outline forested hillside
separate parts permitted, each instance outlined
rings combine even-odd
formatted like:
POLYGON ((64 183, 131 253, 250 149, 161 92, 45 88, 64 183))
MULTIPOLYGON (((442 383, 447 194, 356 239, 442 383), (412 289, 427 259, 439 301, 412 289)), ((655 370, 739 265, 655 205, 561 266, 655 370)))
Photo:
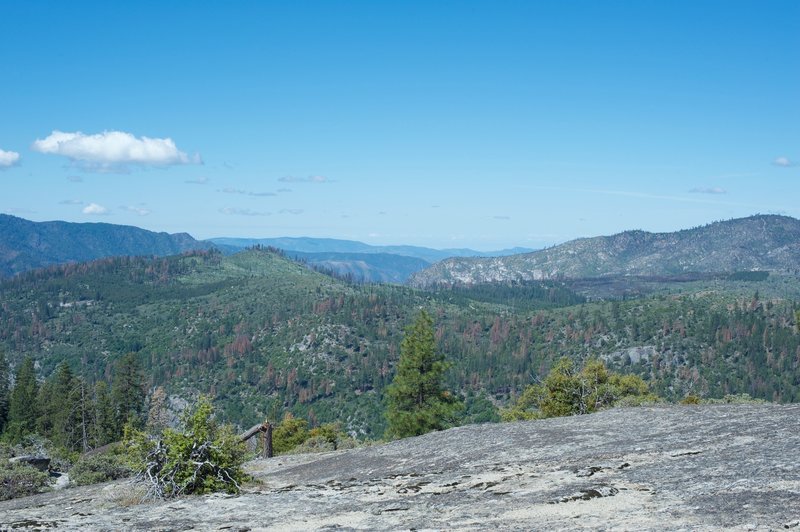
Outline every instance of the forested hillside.
POLYGON ((145 370, 149 387, 164 386, 170 395, 191 399, 201 392, 211 394, 227 419, 245 426, 290 411, 315 423, 338 420, 351 432, 378 436, 384 431, 383 392, 393 375, 403 329, 422 307, 434 318, 437 344, 452 364, 447 385, 465 395, 469 409, 462 419, 478 419, 493 403, 501 405, 542 375, 562 356, 576 358, 603 357, 613 369, 643 375, 664 398, 679 399, 690 393, 711 398, 739 392, 775 401, 800 401, 800 342, 795 315, 798 280, 793 276, 772 275, 765 279, 699 281, 637 299, 590 302, 561 283, 531 283, 523 286, 495 285, 427 292, 396 286, 352 285, 310 270, 271 250, 253 249, 226 258, 214 250, 159 259, 115 258, 30 272, 0 283, 0 344, 14 366, 27 354, 35 358, 39 378, 48 377, 62 360, 90 382, 110 378, 115 361, 132 352, 145 370))
POLYGON ((102 223, 72 223, 60 221, 35 222, 0 213, 0 278, 54 264, 73 262, 82 262, 104 257, 129 255, 166 256, 192 250, 209 249, 214 246, 208 243, 197 241, 186 233, 172 234, 151 232, 137 227, 102 223))

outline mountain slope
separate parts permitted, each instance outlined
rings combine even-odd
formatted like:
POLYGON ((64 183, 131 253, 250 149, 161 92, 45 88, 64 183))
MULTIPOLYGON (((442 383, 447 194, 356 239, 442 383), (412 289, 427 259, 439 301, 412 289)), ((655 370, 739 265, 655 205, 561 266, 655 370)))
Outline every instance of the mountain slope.
POLYGON ((383 390, 392 379, 404 328, 422 307, 435 319, 438 346, 453 365, 447 375, 449 389, 463 393, 469 408, 462 419, 477 419, 491 401, 501 404, 548 371, 559 357, 603 357, 614 370, 641 374, 664 397, 681 398, 688 393, 713 397, 742 392, 777 401, 800 401, 796 357, 800 344, 792 298, 800 299, 795 276, 776 275, 754 282, 719 280, 682 287, 680 294, 614 302, 585 302, 555 282, 492 291, 492 286, 425 292, 394 285, 353 285, 313 271, 268 250, 253 249, 228 257, 214 250, 164 258, 120 257, 34 270, 0 282, 0 347, 14 366, 28 354, 36 359, 39 377, 47 377, 62 360, 90 380, 107 379, 116 360, 132 351, 145 369, 148 389, 163 385, 171 396, 191 400, 198 393, 211 393, 224 418, 248 427, 270 415, 275 420, 288 410, 313 422, 337 421, 353 433, 379 435, 383 432, 383 390), (521 290, 525 301, 508 297, 512 290, 521 290))
POLYGON ((210 244, 196 240, 186 233, 171 234, 151 232, 137 227, 102 223, 72 223, 59 221, 35 222, 0 213, 0 277, 10 276, 22 272, 54 264, 87 261, 108 256, 163 256, 179 254, 185 251, 211 248, 210 244))
POLYGON ((418 287, 457 283, 469 284, 489 282, 616 276, 654 276, 677 275, 689 272, 728 272, 753 270, 794 271, 800 269, 800 220, 785 216, 769 215, 757 215, 751 217, 713 223, 707 226, 670 233, 652 233, 641 231, 628 231, 615 235, 574 240, 552 248, 524 254, 493 258, 450 258, 413 275, 408 282, 413 286, 418 287))

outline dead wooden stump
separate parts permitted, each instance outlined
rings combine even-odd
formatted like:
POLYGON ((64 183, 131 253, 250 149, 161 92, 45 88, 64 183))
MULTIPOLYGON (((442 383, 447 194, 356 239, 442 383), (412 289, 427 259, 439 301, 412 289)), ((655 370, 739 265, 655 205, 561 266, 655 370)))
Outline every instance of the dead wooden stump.
POLYGON ((273 427, 269 421, 264 422, 254 426, 239 436, 241 442, 247 441, 255 435, 261 433, 262 447, 262 457, 267 458, 273 457, 272 435, 273 427))

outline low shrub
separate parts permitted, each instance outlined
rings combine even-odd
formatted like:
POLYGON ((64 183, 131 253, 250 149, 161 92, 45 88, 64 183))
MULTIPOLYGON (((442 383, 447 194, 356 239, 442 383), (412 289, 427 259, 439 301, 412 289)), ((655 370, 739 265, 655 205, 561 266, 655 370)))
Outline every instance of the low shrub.
POLYGON ((0 500, 6 500, 14 498, 21 497, 47 491, 49 484, 49 475, 27 464, 9 464, 6 459, 0 466, 0 500))
POLYGON ((213 408, 208 398, 201 397, 195 407, 184 415, 183 430, 165 429, 159 438, 152 438, 143 432, 126 426, 124 444, 127 463, 136 473, 136 479, 147 486, 145 498, 166 499, 185 494, 200 494, 221 491, 238 494, 242 482, 248 479, 242 468, 246 453, 246 448, 231 427, 218 425, 213 417, 213 408))
POLYGON ((77 485, 83 485, 94 484, 127 477, 132 476, 133 472, 120 456, 112 453, 87 457, 83 457, 78 460, 69 472, 71 482, 77 485))

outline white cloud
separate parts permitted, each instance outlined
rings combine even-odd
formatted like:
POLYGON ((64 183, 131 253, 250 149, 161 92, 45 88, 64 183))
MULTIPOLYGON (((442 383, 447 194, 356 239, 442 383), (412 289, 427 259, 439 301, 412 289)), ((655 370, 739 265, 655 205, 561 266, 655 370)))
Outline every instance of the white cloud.
POLYGON ((59 204, 66 205, 82 205, 85 203, 81 200, 73 199, 67 199, 59 202, 59 204))
POLYGON ((130 212, 134 213, 140 216, 147 216, 152 212, 148 209, 140 206, 122 206, 121 209, 130 212))
POLYGON ((315 176, 301 177, 287 176, 279 178, 279 182, 296 183, 322 183, 331 182, 324 176, 320 176, 319 175, 315 176))
POLYGON ((688 191, 691 193, 710 194, 727 194, 727 190, 720 187, 696 187, 688 191))
POLYGON ((208 184, 209 180, 207 177, 201 177, 194 179, 186 180, 185 183, 190 184, 204 185, 208 184))
POLYGON ((186 153, 178 150, 172 138, 162 138, 136 137, 130 133, 119 131, 107 131, 98 134, 88 135, 81 132, 63 132, 55 130, 44 139, 38 139, 33 142, 32 149, 47 154, 61 155, 79 163, 90 169, 101 170, 123 169, 130 165, 147 166, 164 166, 195 163, 201 162, 198 154, 190 158, 186 153))
POLYGON ((273 192, 256 192, 239 189, 229 187, 219 190, 219 192, 232 194, 236 194, 260 197, 272 196, 276 196, 277 194, 273 192))
POLYGON ((282 214, 287 214, 298 215, 304 213, 303 209, 283 209, 279 211, 282 214))
POLYGON ((510 216, 502 215, 496 215, 492 217, 497 220, 510 220, 510 216))
POLYGON ((95 215, 107 215, 110 211, 105 207, 95 203, 91 203, 81 210, 84 214, 95 215))
POLYGON ((786 157, 777 157, 773 162, 774 166, 787 167, 792 167, 797 165, 797 163, 795 163, 786 157))
POLYGON ((67 179, 68 180, 71 182, 73 182, 78 183, 83 182, 83 178, 81 176, 73 175, 72 176, 68 176, 67 179))
POLYGON ((0 169, 9 168, 19 163, 20 159, 20 154, 16 152, 12 151, 7 151, 0 149, 0 169))
POLYGON ((268 216, 272 213, 268 212, 259 211, 255 211, 248 209, 242 209, 231 207, 227 207, 220 209, 220 213, 227 215, 254 216, 268 216))

